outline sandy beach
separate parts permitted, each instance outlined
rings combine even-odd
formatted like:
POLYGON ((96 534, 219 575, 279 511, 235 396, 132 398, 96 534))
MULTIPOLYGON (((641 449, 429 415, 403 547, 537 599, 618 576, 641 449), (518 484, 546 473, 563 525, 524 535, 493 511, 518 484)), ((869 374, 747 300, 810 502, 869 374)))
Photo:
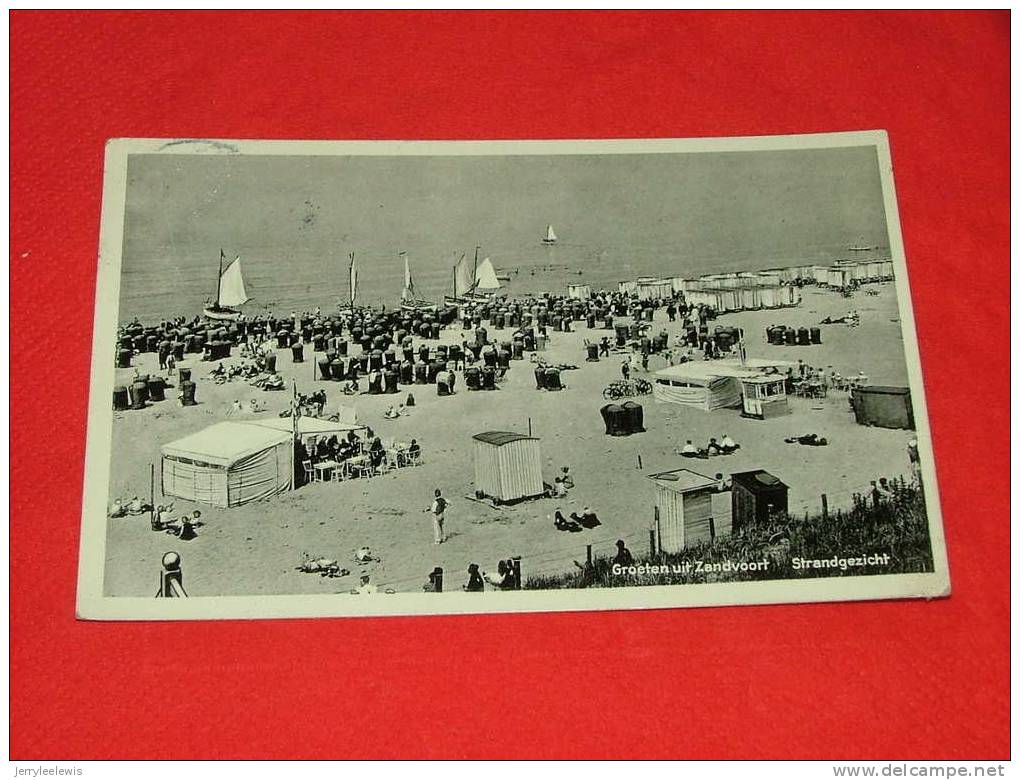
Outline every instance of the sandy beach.
MULTIPOLYGON (((875 478, 909 473, 906 445, 913 432, 857 426, 843 391, 831 391, 825 400, 790 399, 792 414, 765 421, 742 418, 737 408, 710 412, 642 399, 646 432, 628 437, 606 437, 600 413, 603 387, 620 376, 621 353, 595 363, 585 362, 584 341, 608 334, 575 322, 573 333, 550 332, 543 361, 579 366, 562 374, 566 389, 560 392, 536 391, 532 362, 516 360, 497 391, 468 392, 459 380, 456 395, 438 398, 434 384, 402 387, 399 395, 343 397, 336 383, 312 380, 312 361, 293 365, 289 349, 278 351, 278 372, 304 394, 325 388, 330 407, 355 404, 359 423, 370 425, 382 439, 419 440, 424 463, 370 479, 312 484, 273 499, 226 510, 176 501, 175 514, 201 508, 205 523, 195 540, 185 541, 149 529, 148 514, 108 520, 104 593, 113 596, 151 596, 155 592, 160 559, 169 549, 181 552, 190 595, 348 593, 364 572, 378 585, 398 591, 418 591, 435 565, 445 568, 448 589, 461 587, 471 561, 492 572, 498 559, 520 555, 524 576, 569 571, 591 543, 596 554, 609 554, 618 538, 636 551, 646 551, 653 510, 652 472, 687 466, 708 476, 764 467, 789 485, 790 512, 817 510, 824 492, 831 507, 845 506, 875 478), (474 500, 473 434, 488 430, 528 431, 529 421, 534 435, 540 437, 545 482, 550 481, 567 464, 577 484, 566 500, 540 499, 497 509, 474 500), (689 462, 672 452, 688 438, 700 444, 727 433, 742 445, 734 455, 689 462), (598 513, 602 526, 578 533, 556 531, 549 518, 558 507, 568 514, 586 506, 598 513), (430 516, 424 512, 437 486, 449 500, 446 544, 433 545, 430 516), (296 570, 304 553, 337 560, 352 573, 344 578, 325 578, 296 570), (828 448, 784 444, 784 437, 812 432, 829 439, 828 448), (403 401, 410 390, 417 404, 397 421, 382 416, 392 403, 403 401), (379 560, 361 566, 353 561, 353 551, 367 545, 379 560)), ((743 327, 749 357, 773 357, 830 367, 847 376, 863 371, 875 385, 908 383, 894 285, 881 284, 875 297, 858 292, 852 299, 808 286, 798 307, 726 314, 713 323, 743 327), (860 311, 861 327, 823 326, 822 345, 793 347, 769 346, 764 332, 767 325, 808 326, 851 309, 860 311)), ((115 412, 110 497, 148 496, 150 464, 157 464, 156 499, 158 503, 160 446, 226 418, 233 400, 266 402, 271 417, 289 407, 291 392, 264 392, 239 380, 217 386, 208 376, 216 363, 191 360, 199 405, 182 408, 172 388, 166 400, 139 411, 115 412)), ((730 495, 724 492, 713 499, 719 533, 728 532, 730 495)), ((681 327, 659 309, 651 333, 666 329, 672 340, 681 327)), ((155 354, 134 357, 140 372, 157 372, 155 354)), ((442 330, 440 343, 460 343, 462 331, 456 326, 442 330)), ((652 356, 650 372, 666 366, 662 357, 652 356)), ((509 337, 511 331, 489 331, 497 339, 509 337)))

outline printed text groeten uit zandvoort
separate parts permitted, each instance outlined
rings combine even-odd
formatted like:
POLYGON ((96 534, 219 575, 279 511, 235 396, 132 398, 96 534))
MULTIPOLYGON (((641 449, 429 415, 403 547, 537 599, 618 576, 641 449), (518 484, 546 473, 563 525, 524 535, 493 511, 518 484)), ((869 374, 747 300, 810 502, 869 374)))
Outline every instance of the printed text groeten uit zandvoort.
MULTIPOLYGON (((770 564, 768 558, 757 561, 735 561, 707 562, 698 560, 659 565, 645 564, 626 566, 614 564, 611 571, 614 576, 651 574, 651 575, 742 572, 753 571, 768 571, 770 564)), ((888 565, 892 559, 889 553, 883 553, 852 557, 835 556, 827 559, 808 559, 797 557, 792 558, 791 562, 793 570, 814 569, 837 569, 845 571, 851 568, 878 565, 888 565)))

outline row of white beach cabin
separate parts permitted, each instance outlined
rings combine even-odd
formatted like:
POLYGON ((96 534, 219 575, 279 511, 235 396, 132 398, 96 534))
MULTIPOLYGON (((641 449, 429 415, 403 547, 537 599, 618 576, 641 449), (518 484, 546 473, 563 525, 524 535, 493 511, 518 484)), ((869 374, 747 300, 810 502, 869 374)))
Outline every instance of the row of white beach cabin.
POLYGON ((844 262, 839 262, 831 266, 813 266, 813 281, 818 285, 840 290, 846 289, 856 284, 886 281, 890 281, 894 279, 893 261, 889 260, 878 261, 844 262))
MULTIPOLYGON (((692 279, 677 276, 668 278, 640 277, 633 281, 621 281, 618 286, 619 292, 643 300, 666 300, 681 292, 689 304, 709 306, 721 312, 779 308, 799 305, 800 299, 799 285, 814 284, 834 289, 842 290, 857 284, 892 280, 894 276, 892 260, 870 260, 866 261, 841 261, 831 265, 800 265, 749 272, 737 272, 708 274, 692 279)), ((570 285, 567 296, 584 300, 592 296, 590 285, 570 285)))

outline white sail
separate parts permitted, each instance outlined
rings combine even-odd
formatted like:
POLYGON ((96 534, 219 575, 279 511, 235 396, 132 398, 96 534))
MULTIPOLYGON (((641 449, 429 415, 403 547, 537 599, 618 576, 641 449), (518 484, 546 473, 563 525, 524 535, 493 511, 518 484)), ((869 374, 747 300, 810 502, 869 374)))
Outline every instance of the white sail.
POLYGON ((547 232, 544 241, 550 243, 557 241, 557 237, 551 224, 547 226, 547 232))
POLYGON ((349 255, 350 259, 349 277, 350 293, 350 300, 351 306, 353 306, 356 298, 357 288, 357 281, 358 275, 355 257, 353 252, 349 255))
POLYGON ((400 252, 404 259, 404 287, 402 293, 402 300, 407 301, 411 301, 415 299, 414 291, 414 287, 410 269, 409 260, 407 253, 400 252))
POLYGON ((467 294, 474 288, 475 284, 472 273, 471 267, 471 263, 464 254, 457 264, 455 268, 454 280, 455 284, 454 295, 458 296, 467 294))
POLYGON ((242 305, 249 300, 245 287, 241 270, 239 255, 223 272, 220 279, 218 305, 222 307, 232 307, 242 305))
POLYGON ((497 277, 490 259, 486 257, 478 266, 476 271, 475 284, 476 288, 480 291, 494 291, 500 289, 501 285, 497 277))

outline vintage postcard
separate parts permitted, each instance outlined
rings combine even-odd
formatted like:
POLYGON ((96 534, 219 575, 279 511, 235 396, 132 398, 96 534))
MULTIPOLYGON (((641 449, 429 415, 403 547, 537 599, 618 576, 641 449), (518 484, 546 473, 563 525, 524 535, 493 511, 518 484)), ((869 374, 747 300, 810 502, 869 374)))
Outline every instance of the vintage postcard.
POLYGON ((110 141, 106 154, 77 612, 87 619, 199 619, 647 608, 945 596, 949 577, 918 351, 886 134, 877 131, 800 136, 674 140, 443 142, 325 142, 127 139, 110 141))

